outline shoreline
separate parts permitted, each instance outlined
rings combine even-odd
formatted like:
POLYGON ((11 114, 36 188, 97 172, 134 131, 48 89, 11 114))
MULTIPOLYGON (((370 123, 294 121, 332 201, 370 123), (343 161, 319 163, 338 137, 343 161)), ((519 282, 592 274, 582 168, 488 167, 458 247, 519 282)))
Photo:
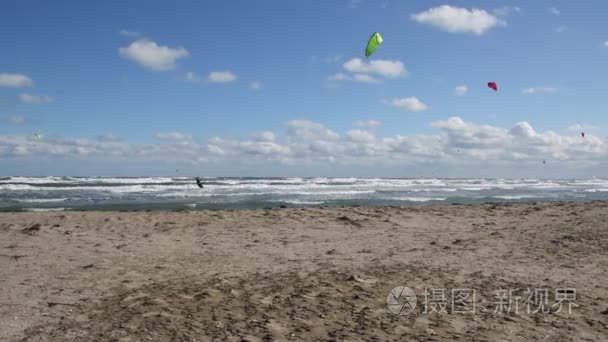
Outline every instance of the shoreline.
POLYGON ((246 203, 218 204, 212 204, 203 203, 200 207, 198 203, 181 202, 175 203, 153 203, 129 204, 90 205, 78 208, 60 207, 30 207, 0 208, 0 213, 33 213, 56 212, 60 213, 79 212, 95 212, 114 213, 137 212, 147 213, 152 212, 176 212, 225 211, 245 211, 291 209, 312 209, 377 208, 410 208, 456 206, 503 205, 507 206, 516 205, 538 205, 545 204, 554 205, 608 203, 608 200, 598 199, 565 200, 559 199, 516 199, 482 200, 481 198, 479 202, 470 203, 458 202, 446 202, 437 200, 419 201, 406 201, 407 204, 361 204, 357 203, 347 204, 334 203, 330 204, 302 204, 287 202, 258 202, 253 207, 246 203))
POLYGON ((600 341, 608 336, 608 235, 608 202, 596 201, 583 203, 563 202, 462 204, 454 205, 318 207, 270 209, 114 212, 110 211, 0 212, 0 286, 6 290, 0 291, 0 340, 90 340, 112 337, 118 340, 164 340, 174 338, 186 340, 245 340, 386 339, 493 340, 527 341, 536 339, 600 341), (576 309, 571 316, 561 313, 505 315, 493 313, 495 291, 501 288, 576 288, 576 309), (426 314, 420 311, 425 287, 445 288, 468 287, 478 290, 476 315, 426 314), (409 286, 417 295, 419 307, 409 315, 395 315, 386 302, 392 287, 409 286))

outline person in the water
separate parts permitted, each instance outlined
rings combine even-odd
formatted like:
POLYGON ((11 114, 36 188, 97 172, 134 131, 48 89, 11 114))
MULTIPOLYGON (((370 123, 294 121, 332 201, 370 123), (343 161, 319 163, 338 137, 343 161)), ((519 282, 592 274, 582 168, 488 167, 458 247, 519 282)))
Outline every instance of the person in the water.
POLYGON ((195 178, 197 185, 200 187, 198 188, 202 188, 204 187, 202 183, 200 178, 198 177, 195 178))

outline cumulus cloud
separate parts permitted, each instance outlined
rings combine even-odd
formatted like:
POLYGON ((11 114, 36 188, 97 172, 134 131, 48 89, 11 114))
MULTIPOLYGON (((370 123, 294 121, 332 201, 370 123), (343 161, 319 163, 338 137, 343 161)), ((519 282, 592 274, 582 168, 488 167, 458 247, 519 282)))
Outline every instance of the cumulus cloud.
POLYGON ((224 155, 226 154, 223 149, 216 145, 212 144, 208 144, 207 147, 208 152, 214 155, 224 155))
POLYGON ((367 131, 363 130, 351 130, 346 133, 346 136, 350 141, 362 143, 366 143, 374 141, 375 138, 373 134, 367 131))
POLYGON ((461 86, 457 86, 454 90, 454 94, 457 96, 463 96, 467 93, 468 89, 469 88, 465 85, 459 85, 461 86))
POLYGON ((170 132, 160 132, 155 135, 156 139, 167 140, 180 141, 189 140, 193 137, 189 134, 178 132, 172 131, 170 132))
POLYGON ((33 86, 33 82, 31 78, 27 76, 22 74, 0 73, 0 87, 15 87, 13 88, 29 87, 33 86))
POLYGON ((290 150, 289 147, 281 145, 271 141, 243 141, 245 142, 240 142, 239 147, 241 153, 248 154, 269 155, 277 157, 278 156, 287 154, 290 150))
POLYGON ((482 9, 469 9, 450 6, 448 5, 443 5, 412 15, 411 19, 423 24, 430 25, 447 32, 456 33, 472 33, 476 35, 481 35, 492 28, 504 23, 495 16, 482 9))
POLYGON ((259 142, 271 142, 275 141, 276 138, 274 133, 270 131, 265 131, 255 134, 255 140, 259 142))
POLYGON ((567 130, 571 132, 578 133, 583 132, 594 131, 599 129, 598 127, 593 125, 587 124, 576 123, 568 127, 567 130))
POLYGON ((173 70, 176 66, 179 59, 189 56, 189 52, 183 47, 172 48, 167 46, 162 46, 153 41, 144 38, 132 42, 129 46, 119 48, 119 54, 123 57, 136 62, 145 68, 156 71, 166 71, 173 70))
POLYGON ((528 87, 530 88, 526 88, 522 89, 522 93, 527 95, 536 94, 551 94, 557 92, 558 89, 554 87, 528 87))
POLYGON ((164 132, 157 135, 160 140, 149 144, 135 144, 116 139, 78 139, 58 137, 46 137, 34 138, 30 136, 0 135, 0 159, 4 162, 30 158, 36 160, 41 158, 87 160, 121 160, 133 162, 154 161, 179 161, 187 163, 204 163, 208 166, 223 162, 233 168, 244 165, 251 165, 276 167, 290 165, 299 168, 306 165, 316 165, 316 169, 328 165, 356 165, 358 170, 377 172, 388 166, 413 165, 417 167, 426 163, 441 163, 448 166, 469 167, 469 170, 479 170, 481 166, 493 165, 502 170, 509 165, 515 171, 525 165, 539 166, 539 161, 546 160, 561 164, 560 171, 570 167, 580 169, 581 165, 604 165, 608 157, 608 140, 588 132, 581 140, 579 126, 572 127, 572 133, 560 134, 553 131, 537 131, 530 122, 522 121, 507 127, 501 127, 474 123, 455 116, 429 123, 432 131, 422 134, 402 134, 378 136, 365 127, 349 130, 340 134, 320 123, 307 120, 296 120, 288 121, 284 130, 276 132, 265 131, 255 134, 250 138, 233 138, 213 137, 200 142, 187 134, 176 132, 164 132), (183 148, 184 138, 189 148, 183 148))
POLYGON ((393 79, 407 75, 407 71, 403 63, 399 61, 383 60, 364 61, 360 58, 352 58, 343 64, 343 67, 346 73, 342 72, 336 73, 328 77, 328 81, 332 81, 336 82, 341 81, 351 81, 365 83, 379 83, 382 81, 378 78, 393 79))
POLYGON ((302 138, 306 139, 311 138, 321 138, 325 139, 334 140, 340 136, 337 133, 327 128, 323 125, 319 123, 307 120, 292 120, 287 122, 288 132, 289 136, 298 138, 302 138))
POLYGON ((407 97, 405 98, 401 98, 395 99, 388 101, 388 105, 389 104, 396 107, 406 111, 416 112, 425 110, 429 107, 416 97, 407 97))
POLYGON ((31 104, 45 104, 50 103, 53 101, 52 97, 43 95, 34 95, 25 93, 20 95, 20 101, 24 103, 31 104))
POLYGON ((352 73, 359 74, 373 74, 388 78, 395 78, 406 75, 407 72, 402 62, 398 61, 384 60, 373 60, 368 62, 364 61, 360 58, 353 58, 343 64, 344 69, 352 73))
POLYGON ((209 74, 207 78, 210 82, 223 83, 235 81, 238 78, 235 74, 230 71, 214 71, 209 74))

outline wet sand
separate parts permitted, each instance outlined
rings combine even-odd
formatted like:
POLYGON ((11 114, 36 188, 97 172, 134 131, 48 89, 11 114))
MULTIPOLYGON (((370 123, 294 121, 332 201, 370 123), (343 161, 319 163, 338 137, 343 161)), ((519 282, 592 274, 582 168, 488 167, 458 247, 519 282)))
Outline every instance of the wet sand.
POLYGON ((407 207, 368 207, 176 212, 78 212, 0 213, 0 341, 446 341, 608 341, 608 202, 579 203, 407 207), (389 291, 401 285, 409 288, 416 294, 416 307, 411 311, 400 287, 392 298, 389 291))

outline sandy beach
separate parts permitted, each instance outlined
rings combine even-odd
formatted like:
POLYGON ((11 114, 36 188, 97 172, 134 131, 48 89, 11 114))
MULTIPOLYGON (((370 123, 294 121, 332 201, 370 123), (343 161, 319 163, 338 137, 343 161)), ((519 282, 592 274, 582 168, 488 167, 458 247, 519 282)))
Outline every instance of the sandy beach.
POLYGON ((143 212, 22 212, 0 213, 0 341, 443 341, 608 341, 608 202, 593 202, 584 204, 564 203, 497 204, 402 207, 295 208, 225 211, 143 212), (416 295, 415 308, 412 302, 408 292, 416 295))

